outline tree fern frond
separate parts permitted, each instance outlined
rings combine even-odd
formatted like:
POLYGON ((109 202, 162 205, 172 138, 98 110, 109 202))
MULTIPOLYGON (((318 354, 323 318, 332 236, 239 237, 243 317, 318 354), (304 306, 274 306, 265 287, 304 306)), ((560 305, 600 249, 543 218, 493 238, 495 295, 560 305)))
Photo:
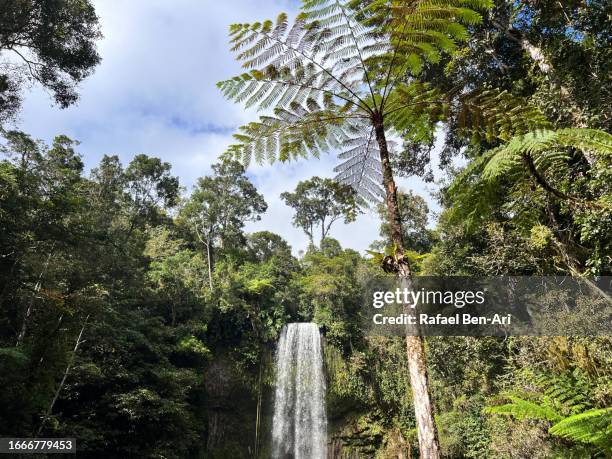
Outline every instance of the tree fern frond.
MULTIPOLYGON (((458 0, 418 0, 411 3, 392 1, 390 5, 395 15, 390 15, 406 25, 394 36, 381 36, 379 32, 357 20, 357 11, 350 8, 350 2, 340 0, 304 1, 302 11, 290 27, 286 13, 279 15, 276 20, 233 25, 230 29, 232 47, 245 68, 252 69, 267 75, 271 81, 303 85, 305 78, 310 78, 308 85, 359 103, 366 112, 371 110, 364 101, 360 86, 365 83, 370 93, 370 98, 374 103, 373 90, 368 68, 371 60, 382 59, 391 52, 391 43, 395 44, 413 69, 418 70, 424 61, 437 61, 442 53, 454 48, 456 40, 466 36, 465 25, 478 20, 479 15, 458 0), (316 67, 318 71, 305 74, 296 71, 300 66, 304 68, 307 63, 316 67), (291 79, 286 75, 293 71, 291 79)), ((223 83, 225 97, 254 106, 265 100, 262 108, 273 106, 279 93, 251 81, 245 85, 244 81, 228 80, 223 83)), ((294 102, 292 98, 286 97, 282 99, 286 103, 294 102)))
POLYGON ((577 148, 591 153, 602 158, 610 158, 612 155, 612 135, 602 130, 578 128, 568 128, 555 131, 556 135, 555 142, 560 146, 577 148))
POLYGON ((356 135, 348 139, 343 142, 343 151, 337 156, 344 161, 333 169, 338 174, 335 179, 340 182, 352 186, 359 195, 369 202, 378 202, 384 194, 381 186, 382 180, 381 164, 380 163, 378 146, 374 134, 374 129, 370 127, 359 130, 356 135))
POLYGON ((482 171, 484 167, 495 154, 495 150, 489 150, 479 157, 473 160, 464 168, 460 172, 448 189, 448 193, 455 197, 455 211, 463 214, 464 219, 468 224, 474 216, 478 214, 486 214, 486 212, 480 212, 480 207, 477 203, 481 202, 482 197, 486 203, 488 194, 485 189, 490 182, 481 180, 482 171), (462 210, 468 209, 467 213, 462 210))
POLYGON ((574 371, 557 374, 549 372, 542 372, 531 377, 539 389, 543 391, 544 395, 550 399, 559 406, 563 408, 564 414, 576 414, 594 407, 589 395, 592 389, 588 378, 584 372, 577 367, 574 371))
POLYGON ((413 130, 424 123, 430 128, 438 121, 440 121, 445 113, 447 105, 439 91, 419 82, 413 82, 409 84, 398 85, 395 91, 387 98, 386 105, 387 118, 391 126, 399 132, 405 132, 413 130))
POLYGON ((527 418, 532 419, 539 419, 554 422, 559 422, 563 417, 551 407, 545 404, 540 404, 526 400, 511 394, 506 394, 503 396, 511 401, 510 403, 485 408, 485 412, 491 414, 507 415, 515 417, 518 419, 523 419, 527 418))
POLYGON ((507 176, 514 172, 522 166, 522 156, 520 151, 516 151, 512 149, 502 148, 493 149, 490 158, 484 167, 481 175, 482 179, 491 181, 502 176, 507 176))
POLYGON ((497 139, 505 141, 517 135, 524 134, 531 131, 550 128, 551 124, 540 110, 523 98, 514 96, 506 91, 488 90, 476 90, 459 97, 457 112, 458 127, 465 133, 479 140, 484 138, 490 141, 497 139))
POLYGON ((512 402, 504 405, 486 408, 485 411, 491 414, 511 415, 520 419, 526 418, 548 420, 555 424, 549 429, 549 433, 576 442, 594 445, 598 448, 598 452, 612 452, 612 408, 597 409, 593 407, 590 395, 593 389, 588 375, 578 367, 571 371, 566 371, 559 374, 548 371, 534 374, 532 370, 526 369, 520 373, 520 377, 538 389, 538 403, 525 400, 513 394, 502 394, 512 402))
POLYGON ((607 452, 608 454, 612 452, 612 408, 604 408, 602 409, 593 409, 571 416, 565 418, 554 425, 549 429, 549 433, 576 442, 591 444, 600 448, 602 452, 607 452))
POLYGON ((274 108, 274 116, 261 116, 259 120, 242 127, 228 153, 246 163, 250 161, 285 161, 309 155, 317 156, 326 151, 337 149, 343 162, 336 167, 337 179, 350 184, 367 200, 378 200, 383 194, 380 155, 373 125, 375 121, 399 132, 409 132, 415 137, 432 128, 444 110, 444 104, 437 101, 427 110, 427 104, 433 102, 434 92, 427 88, 400 89, 396 98, 392 89, 405 77, 408 68, 417 73, 426 61, 437 62, 443 53, 451 51, 458 41, 467 38, 467 26, 478 22, 480 16, 470 6, 488 5, 488 0, 417 0, 410 2, 395 0, 374 0, 364 9, 354 8, 354 0, 303 0, 301 12, 291 24, 286 14, 279 15, 275 21, 268 20, 249 24, 236 24, 230 27, 231 49, 248 72, 217 84, 226 98, 265 110, 274 108))
POLYGON ((352 135, 351 131, 361 122, 363 117, 357 114, 348 113, 343 115, 321 108, 317 101, 310 99, 305 106, 295 104, 289 109, 278 108, 272 116, 261 116, 259 122, 252 122, 240 128, 240 132, 234 136, 239 143, 230 146, 228 150, 229 155, 247 165, 253 160, 260 163, 266 160, 270 162, 278 160, 282 162, 310 155, 318 156, 322 152, 338 148, 352 135))
POLYGON ((575 128, 577 129, 563 129, 555 131, 549 130, 539 130, 512 138, 508 143, 494 150, 493 155, 483 170, 483 179, 494 179, 501 175, 508 173, 522 164, 525 155, 529 155, 538 171, 543 174, 549 169, 559 170, 567 166, 567 162, 570 157, 568 153, 561 149, 570 147, 588 151, 596 156, 610 157, 612 153, 612 135, 603 131, 575 128))
POLYGON ((409 56, 413 60, 412 67, 420 59, 430 60, 439 59, 441 52, 448 52, 455 48, 458 41, 462 41, 468 38, 467 26, 475 24, 481 21, 481 15, 474 9, 488 9, 491 5, 490 1, 474 2, 475 8, 468 6, 467 2, 452 0, 418 0, 410 2, 398 0, 373 0, 367 9, 368 23, 373 24, 381 24, 384 29, 388 31, 395 46, 410 44, 414 45, 415 49, 414 53, 407 54, 405 45, 403 52, 398 54, 405 59, 409 56), (421 49, 422 53, 418 53, 417 49, 421 49))

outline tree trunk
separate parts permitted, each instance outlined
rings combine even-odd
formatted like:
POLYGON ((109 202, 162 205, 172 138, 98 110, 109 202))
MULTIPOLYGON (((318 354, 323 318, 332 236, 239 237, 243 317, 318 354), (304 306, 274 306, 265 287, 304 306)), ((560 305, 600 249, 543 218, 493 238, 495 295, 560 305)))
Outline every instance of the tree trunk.
POLYGON ((67 378, 74 362, 75 357, 78 349, 82 341, 82 337, 88 321, 89 314, 84 321, 72 352, 60 383, 48 408, 36 433, 36 436, 39 437, 43 428, 45 424, 52 412, 54 406, 59 396, 67 378))
POLYGON ((258 393, 257 400, 256 416, 255 433, 254 458, 257 459, 259 456, 260 430, 261 419, 262 397, 263 396, 262 391, 263 365, 264 365, 263 358, 263 354, 261 354, 259 361, 258 393))
MULTIPOLYGON (((23 318, 22 325, 16 341, 16 347, 18 347, 22 344, 26 334, 28 321, 34 307, 35 297, 32 297, 29 302, 23 318)), ((55 245, 55 240, 52 245, 43 268, 40 273, 37 282, 34 287, 34 295, 37 295, 40 290, 42 286, 42 281, 45 274, 48 268, 49 264, 55 245)))
MULTIPOLYGON (((407 333, 406 339, 407 357, 416 421, 420 453, 420 457, 424 459, 438 459, 440 455, 440 449, 429 390, 424 344, 422 336, 407 333)), ((383 176, 383 183, 386 194, 386 202, 392 241, 395 247, 395 256, 398 276, 401 288, 411 289, 412 285, 410 266, 404 255, 401 217, 398 204, 397 191, 390 162, 388 148, 382 120, 375 121, 375 132, 379 147, 383 176)), ((415 314, 413 309, 405 305, 405 313, 415 314)))
POLYGON ((209 284, 211 292, 213 291, 213 284, 212 275, 213 269, 212 262, 212 254, 211 241, 206 242, 207 254, 208 274, 209 280, 209 284))
POLYGON ((207 255, 208 274, 209 282, 209 286, 212 293, 213 289, 213 282, 212 278, 213 268, 213 256, 212 241, 211 232, 208 232, 206 237, 204 237, 204 231, 201 233, 196 224, 195 226, 195 230, 199 240, 206 247, 207 255))
POLYGON ((559 199, 571 202, 577 206, 586 207, 590 209, 599 208, 604 208, 596 202, 578 198, 569 195, 551 185, 546 179, 537 169, 533 159, 529 153, 522 153, 522 159, 527 168, 529 173, 534 180, 536 184, 546 191, 550 195, 552 195, 559 199))
MULTIPOLYGON (((551 61, 542 48, 532 43, 522 31, 512 28, 510 24, 503 24, 495 20, 491 23, 503 32, 506 37, 518 44, 525 53, 529 55, 530 59, 535 63, 540 71, 545 75, 550 76, 554 74, 554 68, 551 61)), ((560 82, 558 86, 562 98, 572 107, 572 120, 576 127, 586 127, 585 116, 584 111, 577 102, 571 90, 560 82)))
POLYGON ((324 240, 326 236, 325 225, 325 218, 323 218, 321 222, 321 233, 320 248, 322 248, 322 245, 324 240))
POLYGON ((552 231, 553 244, 559 254, 563 260, 568 270, 572 276, 578 277, 582 277, 584 272, 584 268, 580 262, 574 250, 577 245, 570 234, 563 232, 557 218, 550 195, 547 197, 546 208, 546 212, 549 222, 548 226, 552 231))

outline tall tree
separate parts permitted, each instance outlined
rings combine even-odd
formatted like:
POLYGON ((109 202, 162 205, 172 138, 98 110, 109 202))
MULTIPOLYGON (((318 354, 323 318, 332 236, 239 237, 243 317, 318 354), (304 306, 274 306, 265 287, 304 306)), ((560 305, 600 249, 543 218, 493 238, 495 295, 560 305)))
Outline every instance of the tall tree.
POLYGON ((262 195, 258 193, 255 187, 245 174, 244 166, 235 161, 224 161, 212 166, 213 175, 200 178, 189 200, 181 211, 181 216, 188 224, 198 237, 200 243, 205 246, 207 255, 209 274, 209 287, 213 290, 213 282, 212 277, 214 261, 214 253, 215 244, 223 247, 226 241, 240 239, 242 235, 242 229, 246 221, 255 221, 260 219, 260 215, 266 211, 267 205, 262 195))
POLYGON ((275 257, 279 259, 292 259, 291 248, 289 244, 280 236, 269 231, 260 231, 248 235, 247 245, 247 249, 251 257, 258 262, 266 262, 275 257))
MULTIPOLYGON (((0 248, 3 260, 0 266, 3 281, 0 293, 0 304, 19 291, 21 300, 28 298, 23 306, 23 311, 16 314, 20 319, 16 341, 19 347, 24 341, 32 314, 35 309, 44 280, 49 273, 51 265, 60 263, 62 249, 71 233, 79 233, 83 224, 75 215, 84 210, 84 201, 81 192, 83 181, 81 175, 83 164, 80 157, 74 150, 75 142, 65 136, 57 136, 50 147, 34 140, 26 134, 13 131, 5 133, 7 143, 0 149, 10 158, 1 162, 4 179, 0 191, 0 224, 3 230, 3 236, 0 240, 0 248), (40 265, 33 260, 41 253, 40 265)), ((21 307, 14 296, 10 301, 11 307, 21 307)))
POLYGON ((326 238, 329 233, 334 222, 343 219, 346 224, 355 220, 358 209, 355 192, 352 187, 327 178, 314 177, 309 180, 299 182, 294 192, 285 192, 280 195, 284 202, 295 210, 295 214, 293 218, 293 224, 303 230, 309 238, 311 244, 314 244, 315 231, 319 226, 320 241, 326 238))
POLYGON ((38 83, 52 94, 56 102, 63 108, 75 103, 78 97, 77 85, 92 72, 93 68, 101 61, 96 48, 96 43, 101 37, 98 21, 93 5, 89 0, 5 0, 0 3, 0 121, 13 116, 21 105, 21 90, 26 83, 38 83))
POLYGON ((540 2, 499 0, 488 21, 494 28, 493 36, 498 46, 504 41, 507 48, 518 47, 526 58, 522 65, 527 68, 531 67, 531 78, 533 87, 537 88, 537 97, 549 117, 563 126, 610 128, 610 114, 600 111, 599 106, 609 106, 612 102, 610 62, 611 52, 609 47, 611 19, 607 2, 599 0, 587 2, 545 0, 540 2))
MULTIPOLYGON (((280 14, 277 20, 233 25, 230 29, 232 49, 249 72, 218 84, 226 98, 264 109, 274 107, 274 114, 243 126, 235 138, 239 141, 227 152, 248 163, 253 155, 258 161, 278 159, 282 162, 338 148, 344 162, 336 168, 340 182, 352 185, 364 198, 372 201, 385 200, 392 240, 396 248, 392 264, 403 285, 410 286, 411 270, 405 255, 400 212, 391 162, 392 150, 388 139, 390 132, 408 133, 415 140, 431 137, 430 132, 441 113, 424 108, 437 96, 423 85, 407 76, 419 73, 425 61, 438 61, 443 53, 451 50, 468 35, 465 25, 480 22, 481 16, 458 0, 404 2, 400 1, 375 1, 364 11, 351 9, 352 2, 337 0, 304 0, 301 12, 291 26, 286 14, 280 14), (367 25, 383 23, 383 28, 367 25)), ((429 390, 423 339, 419 336, 406 336, 406 344, 421 455, 426 458, 438 458, 440 453, 429 390)), ((486 0, 476 0, 468 3, 479 8, 489 6, 486 0)))
MULTIPOLYGON (((126 188, 129 213, 129 222, 128 237, 137 225, 142 225, 158 216, 160 207, 170 208, 175 206, 178 200, 179 186, 178 178, 170 174, 171 166, 168 162, 163 162, 158 158, 148 156, 144 154, 139 154, 134 157, 123 174, 123 178, 126 188)), ((102 165, 108 164, 103 161, 102 165)))
POLYGON ((475 135, 463 135, 465 124, 475 123, 498 124, 495 119, 504 116, 509 119, 502 124, 511 129, 501 140, 541 127, 588 127, 610 131, 611 121, 609 111, 601 108, 612 105, 611 63, 609 42, 612 16, 608 13, 607 2, 598 0, 590 2, 562 1, 522 1, 494 0, 495 7, 489 10, 483 21, 472 29, 470 39, 453 55, 425 68, 420 78, 433 84, 450 96, 443 160, 446 164, 453 154, 475 156, 471 143, 486 149, 497 144, 486 131, 475 135), (535 106, 545 114, 549 126, 539 126, 532 122, 528 130, 516 129, 527 120, 533 121, 533 111, 520 112, 528 105, 535 106), (488 88, 504 91, 486 102, 488 88), (467 95, 473 95, 471 109, 466 114, 464 101, 467 95), (522 103, 509 105, 513 98, 522 97, 522 103))

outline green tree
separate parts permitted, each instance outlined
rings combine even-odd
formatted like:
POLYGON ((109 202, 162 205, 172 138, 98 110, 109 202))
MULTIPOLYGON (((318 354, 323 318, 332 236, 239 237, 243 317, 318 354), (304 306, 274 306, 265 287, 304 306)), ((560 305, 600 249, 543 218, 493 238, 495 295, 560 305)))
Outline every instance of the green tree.
POLYGON ((168 322, 174 327, 177 323, 181 322, 194 315, 194 309, 200 307, 204 297, 206 273, 207 268, 206 263, 201 254, 189 250, 185 241, 172 238, 169 228, 157 227, 150 232, 151 236, 143 253, 152 259, 146 276, 155 290, 167 305, 170 313, 168 322))
POLYGON ((2 265, 2 310, 8 313, 2 317, 0 333, 3 350, 14 347, 14 352, 3 352, 1 366, 15 370, 1 382, 14 387, 8 395, 14 401, 3 404, 15 420, 14 424, 3 424, 3 431, 36 433, 46 426, 72 372, 76 354, 92 317, 96 317, 104 307, 106 293, 91 261, 91 230, 87 216, 89 205, 84 193, 88 182, 82 177, 83 163, 74 148, 78 144, 65 136, 57 136, 50 147, 19 132, 6 132, 5 137, 7 142, 3 149, 8 158, 0 163, 3 176, 0 206, 0 220, 4 230, 0 249, 6 256, 2 265))
POLYGON ((296 211, 292 221, 295 226, 301 228, 309 238, 311 244, 314 244, 314 236, 317 226, 319 227, 321 243, 327 236, 334 222, 344 218, 344 223, 349 223, 355 220, 358 209, 355 192, 353 188, 330 179, 322 179, 318 177, 314 177, 306 181, 299 182, 293 193, 285 192, 281 194, 281 199, 296 211))
POLYGON ((287 242, 280 236, 274 233, 267 231, 261 231, 250 234, 247 239, 248 249, 251 256, 258 262, 266 262, 275 256, 280 257, 291 257, 291 248, 287 242))
POLYGON ((199 241, 206 249, 209 273, 209 287, 213 289, 214 250, 217 243, 222 249, 227 240, 237 242, 242 239, 242 229, 246 221, 256 221, 260 219, 260 215, 266 211, 267 206, 262 195, 258 193, 254 186, 245 174, 244 167, 236 161, 224 161, 213 166, 213 176, 203 177, 199 179, 189 200, 181 210, 180 215, 196 235, 199 241))
POLYGON ((87 0, 19 0, 13 1, 5 0, 0 5, 0 61, 2 69, 0 73, 0 120, 12 117, 21 106, 21 93, 23 86, 30 82, 37 82, 52 94, 56 102, 63 108, 75 103, 78 97, 77 85, 92 72, 94 67, 101 61, 96 49, 96 43, 101 37, 97 17, 92 3, 87 0))
POLYGON ((512 2, 505 0, 498 2, 487 22, 494 28, 488 39, 481 35, 491 51, 502 46, 517 53, 522 59, 507 62, 506 72, 511 71, 510 66, 521 67, 528 71, 524 74, 536 90, 535 97, 547 116, 563 127, 589 127, 610 128, 610 115, 602 112, 598 107, 612 104, 612 94, 610 90, 610 51, 607 45, 611 23, 610 15, 606 13, 606 2, 596 1, 586 4, 570 1, 555 2, 549 1, 534 3, 526 1, 512 2))
MULTIPOLYGON (((239 142, 227 151, 248 163, 250 158, 286 161, 336 148, 341 150, 339 156, 345 160, 338 168, 337 180, 351 185, 366 199, 375 201, 384 196, 393 243, 397 246, 393 266, 405 285, 410 282, 411 270, 404 254, 402 227, 392 166, 390 145, 387 139, 390 133, 410 131, 414 139, 431 137, 430 131, 441 114, 424 108, 434 97, 426 87, 407 77, 407 70, 417 74, 426 60, 438 61, 442 53, 453 50, 457 41, 468 37, 464 24, 478 23, 480 16, 461 2, 443 1, 432 7, 429 2, 373 2, 373 8, 363 14, 350 8, 349 2, 337 0, 306 0, 296 20, 291 26, 285 14, 280 14, 275 23, 271 21, 233 25, 230 30, 233 49, 249 72, 218 84, 228 99, 263 108, 274 107, 274 114, 242 127, 236 138, 239 142), (373 22, 385 22, 383 29, 366 25, 361 19, 374 11, 373 22)), ((428 387, 423 340, 417 336, 409 336, 406 341, 421 453, 424 457, 439 457, 439 449, 428 387)), ((488 3, 476 1, 471 4, 483 8, 488 3)))
POLYGON ((178 178, 170 174, 171 165, 166 162, 162 162, 159 158, 149 157, 143 154, 138 154, 130 163, 123 174, 123 178, 125 186, 125 194, 128 202, 129 220, 128 237, 136 227, 142 227, 145 222, 154 220, 159 214, 160 208, 170 208, 176 205, 179 193, 179 185, 178 178))
POLYGON ((344 355, 348 355, 355 344, 360 342, 362 335, 360 328, 362 324, 360 312, 360 294, 359 275, 365 263, 361 256, 356 251, 349 249, 343 250, 337 240, 331 238, 327 238, 323 240, 320 248, 310 247, 303 259, 304 270, 295 279, 296 292, 301 292, 300 316, 307 320, 312 320, 321 326, 329 343, 337 347, 344 355))
POLYGON ((2 162, 5 178, 1 216, 5 228, 2 252, 6 254, 4 262, 8 270, 0 297, 0 301, 6 300, 10 294, 18 293, 19 299, 13 303, 24 309, 14 314, 21 319, 16 340, 17 345, 23 344, 31 314, 38 303, 37 296, 42 287, 42 280, 48 273, 50 264, 61 263, 62 253, 67 240, 73 239, 72 234, 79 231, 82 226, 77 216, 86 206, 81 192, 83 184, 82 176, 83 163, 73 147, 78 144, 65 136, 56 136, 50 148, 41 142, 36 142, 24 133, 12 131, 5 134, 7 142, 3 149, 9 159, 2 162), (39 261, 36 252, 44 254, 39 261))
MULTIPOLYGON (((420 77, 442 91, 449 98, 442 163, 448 164, 451 156, 465 153, 469 157, 475 157, 479 150, 497 146, 497 140, 489 136, 485 129, 477 133, 470 132, 465 136, 464 124, 473 122, 486 124, 502 115, 508 119, 504 126, 512 131, 503 140, 530 130, 515 130, 532 117, 533 113, 518 114, 529 105, 537 107, 549 123, 545 128, 596 128, 610 131, 610 117, 605 109, 611 102, 609 34, 610 20, 605 1, 584 3, 569 1, 546 1, 540 2, 496 0, 480 24, 474 26, 468 41, 454 53, 433 65, 426 66, 420 77), (500 95, 489 102, 483 101, 482 94, 493 91, 500 95), (508 106, 507 99, 523 98, 523 103, 508 106), (472 108, 466 112, 466 104, 472 108)), ((410 150, 419 154, 418 145, 410 150)))

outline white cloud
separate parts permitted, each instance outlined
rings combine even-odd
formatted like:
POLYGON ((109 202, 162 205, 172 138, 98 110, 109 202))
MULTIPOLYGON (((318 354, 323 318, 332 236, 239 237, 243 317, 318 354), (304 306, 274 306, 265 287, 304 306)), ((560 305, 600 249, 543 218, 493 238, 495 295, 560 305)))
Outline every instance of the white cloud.
MULTIPOLYGON (((103 60, 93 75, 81 84, 79 104, 64 110, 53 107, 47 94, 35 87, 27 97, 19 128, 47 141, 61 133, 81 141, 80 150, 88 167, 94 167, 104 154, 118 154, 125 165, 135 154, 142 153, 159 157, 173 164, 174 173, 180 176, 182 184, 190 188, 196 178, 210 172, 210 167, 231 141, 231 135, 237 126, 255 117, 256 113, 224 100, 216 86, 216 82, 242 72, 229 50, 227 32, 229 24, 273 18, 282 10, 295 14, 296 2, 287 0, 191 0, 132 0, 119 3, 113 0, 96 0, 95 5, 101 20, 104 37, 99 47, 103 60)), ((262 221, 248 226, 249 231, 266 229, 279 233, 289 241, 295 252, 307 246, 306 236, 291 226, 292 211, 279 200, 280 192, 294 189, 298 181, 314 176, 333 176, 334 157, 328 156, 318 160, 302 161, 295 164, 253 167, 249 173, 270 206, 262 221)), ((372 214, 366 214, 350 225, 337 224, 332 233, 344 246, 364 250, 378 235, 378 218, 372 214)), ((417 183, 416 188, 423 194, 424 186, 417 183)))

